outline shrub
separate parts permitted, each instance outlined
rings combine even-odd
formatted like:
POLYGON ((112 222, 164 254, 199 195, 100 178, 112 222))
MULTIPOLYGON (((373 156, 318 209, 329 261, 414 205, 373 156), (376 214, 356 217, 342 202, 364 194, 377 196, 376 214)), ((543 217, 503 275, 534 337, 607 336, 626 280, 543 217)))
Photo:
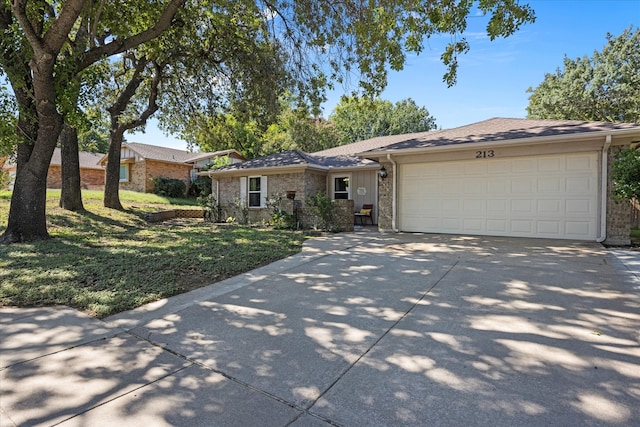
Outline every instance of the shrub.
POLYGON ((151 179, 154 183, 154 193, 163 196, 176 198, 185 197, 186 191, 186 186, 184 182, 178 179, 167 178, 161 177, 151 179))
POLYGON ((192 182, 189 191, 189 195, 197 197, 203 196, 207 196, 211 194, 211 189, 212 181, 210 177, 206 176, 199 176, 196 180, 192 182))
POLYGON ((249 224, 249 209, 246 203, 238 198, 237 198, 229 202, 230 206, 236 215, 236 219, 240 224, 245 225, 249 224))
POLYGON ((614 188, 614 193, 618 200, 631 200, 635 198, 640 200, 640 150, 629 148, 621 151, 617 154, 616 159, 611 166, 612 172, 612 177, 614 188))
POLYGON ((311 195, 307 196, 306 203, 312 213, 320 219, 320 228, 326 231, 338 231, 334 224, 334 210, 332 201, 329 196, 323 193, 318 193, 315 195, 311 195))
POLYGON ((204 215, 204 219, 213 222, 217 223, 222 222, 222 210, 220 205, 217 200, 213 194, 211 194, 204 196, 199 196, 197 199, 199 205, 203 207, 204 215))

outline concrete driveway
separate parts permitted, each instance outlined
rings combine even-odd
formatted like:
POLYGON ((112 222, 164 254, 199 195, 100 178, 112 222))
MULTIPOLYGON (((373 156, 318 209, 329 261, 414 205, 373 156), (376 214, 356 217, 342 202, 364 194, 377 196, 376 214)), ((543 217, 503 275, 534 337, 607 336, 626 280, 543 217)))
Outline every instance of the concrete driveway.
POLYGON ((1 309, 0 425, 125 426, 239 426, 416 425, 539 426, 640 425, 640 279, 613 254, 597 244, 560 241, 452 236, 357 233, 336 235, 307 242, 301 254, 226 281, 100 321, 64 307, 44 309, 1 309))

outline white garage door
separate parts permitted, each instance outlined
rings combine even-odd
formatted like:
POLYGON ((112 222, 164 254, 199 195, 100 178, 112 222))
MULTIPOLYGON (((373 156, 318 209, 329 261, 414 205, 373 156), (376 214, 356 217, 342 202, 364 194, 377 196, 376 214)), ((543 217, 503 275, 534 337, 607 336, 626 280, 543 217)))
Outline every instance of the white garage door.
POLYGON ((500 159, 488 158, 465 161, 399 165, 399 206, 398 210, 399 228, 403 231, 505 236, 558 238, 582 240, 595 240, 597 231, 598 153, 569 154, 527 157, 517 157, 500 159))

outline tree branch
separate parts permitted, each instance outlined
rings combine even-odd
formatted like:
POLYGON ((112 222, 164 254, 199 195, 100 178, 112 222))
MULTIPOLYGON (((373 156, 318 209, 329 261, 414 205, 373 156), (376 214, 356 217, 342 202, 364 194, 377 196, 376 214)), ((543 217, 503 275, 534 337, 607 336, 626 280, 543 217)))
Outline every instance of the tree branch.
POLYGON ((122 40, 116 39, 104 45, 89 50, 80 64, 78 71, 82 71, 97 61, 101 58, 124 52, 142 44, 157 37, 169 28, 178 9, 183 5, 186 0, 171 0, 167 6, 153 26, 142 32, 122 40))

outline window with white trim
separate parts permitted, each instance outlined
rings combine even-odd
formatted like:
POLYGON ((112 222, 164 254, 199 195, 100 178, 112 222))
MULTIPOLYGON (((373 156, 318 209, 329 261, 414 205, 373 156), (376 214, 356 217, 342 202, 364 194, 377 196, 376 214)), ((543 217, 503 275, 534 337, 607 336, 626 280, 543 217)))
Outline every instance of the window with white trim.
POLYGON ((240 191, 241 200, 250 208, 262 208, 266 207, 267 189, 267 176, 251 176, 249 177, 241 177, 240 182, 241 186, 240 191))
POLYGON ((333 184, 333 199, 344 199, 346 200, 350 198, 349 183, 349 176, 335 176, 333 184))
POLYGON ((122 182, 129 182, 129 164, 120 164, 120 170, 119 181, 122 182))

